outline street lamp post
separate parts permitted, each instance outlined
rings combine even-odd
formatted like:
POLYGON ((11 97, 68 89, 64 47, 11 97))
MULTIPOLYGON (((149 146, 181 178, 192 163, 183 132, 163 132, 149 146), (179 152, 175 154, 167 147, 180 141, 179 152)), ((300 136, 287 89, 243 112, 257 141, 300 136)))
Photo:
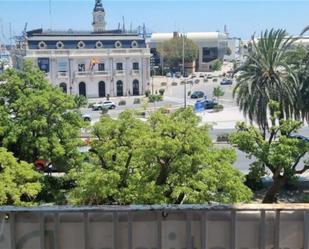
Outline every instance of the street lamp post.
POLYGON ((187 81, 186 83, 185 63, 184 65, 185 61, 185 35, 183 32, 182 37, 182 73, 184 80, 185 78, 184 87, 184 108, 188 107, 187 106, 187 99, 186 101, 187 95, 187 91, 186 87, 187 81))

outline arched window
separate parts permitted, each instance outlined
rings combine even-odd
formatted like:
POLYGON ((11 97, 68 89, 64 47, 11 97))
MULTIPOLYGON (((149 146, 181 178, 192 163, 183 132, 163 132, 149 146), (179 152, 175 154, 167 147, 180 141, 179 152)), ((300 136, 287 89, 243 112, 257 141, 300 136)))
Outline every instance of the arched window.
POLYGON ((119 80, 119 82, 118 80, 116 84, 117 86, 117 96, 123 96, 123 82, 119 80))
POLYGON ((104 97, 106 96, 106 92, 105 83, 104 81, 100 81, 98 84, 98 89, 99 97, 104 97))
POLYGON ((65 94, 66 92, 67 94, 67 84, 63 82, 62 83, 61 82, 59 86, 65 94))
POLYGON ((135 79, 133 82, 133 95, 139 95, 139 81, 135 79))
POLYGON ((81 96, 85 96, 86 98, 86 84, 84 82, 80 82, 79 85, 79 95, 81 96))

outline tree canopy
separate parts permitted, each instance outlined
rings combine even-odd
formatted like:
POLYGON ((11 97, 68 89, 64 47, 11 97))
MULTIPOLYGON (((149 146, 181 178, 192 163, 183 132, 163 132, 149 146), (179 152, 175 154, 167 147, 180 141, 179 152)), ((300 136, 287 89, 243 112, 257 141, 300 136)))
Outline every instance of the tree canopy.
POLYGON ((1 85, 0 92, 0 146, 4 147, 13 153, 16 158, 23 160, 29 163, 33 163, 37 160, 45 160, 54 166, 61 167, 63 171, 79 162, 79 157, 78 146, 81 142, 79 138, 80 132, 83 122, 77 112, 67 110, 73 110, 77 107, 73 98, 65 94, 58 88, 53 86, 45 79, 45 75, 28 61, 25 61, 23 70, 9 69, 1 76, 1 80, 6 83, 1 85))
POLYGON ((239 67, 235 72, 240 72, 234 92, 237 103, 246 116, 248 116, 251 121, 255 121, 265 133, 268 129, 268 119, 267 115, 269 111, 268 107, 271 101, 276 101, 279 103, 280 119, 300 116, 298 105, 299 81, 296 73, 292 66, 288 64, 286 58, 288 52, 295 40, 294 38, 288 36, 285 30, 273 30, 261 32, 261 36, 257 41, 254 36, 252 39, 253 49, 249 52, 248 57, 244 64, 239 67))
POLYGON ((190 63, 195 61, 198 57, 198 46, 191 40, 185 37, 175 37, 158 45, 158 51, 160 55, 164 58, 164 62, 165 64, 170 66, 171 67, 175 67, 179 66, 182 62, 183 54, 183 41, 184 43, 184 59, 185 63, 190 63))
POLYGON ((0 146, 0 205, 27 205, 32 204, 34 199, 41 189, 41 185, 39 181, 42 175, 35 171, 33 164, 29 164, 23 161, 18 162, 16 158, 9 152, 4 148, 0 146))
POLYGON ((91 145, 88 162, 81 167, 71 171, 70 175, 75 181, 76 187, 70 192, 69 199, 71 203, 76 204, 169 204, 219 202, 226 203, 245 202, 251 199, 251 191, 243 184, 244 178, 242 174, 231 165, 236 157, 234 149, 218 149, 213 146, 208 134, 208 126, 199 126, 199 119, 190 108, 179 110, 172 114, 166 114, 161 109, 155 113, 145 122, 138 119, 132 111, 122 112, 117 120, 104 116, 93 128, 92 133, 94 138, 91 145))
POLYGON ((271 203, 276 201, 276 195, 282 188, 293 176, 301 174, 309 169, 309 160, 299 169, 299 164, 301 161, 309 151, 309 144, 307 141, 291 136, 294 133, 301 127, 302 123, 298 121, 290 120, 282 120, 279 124, 280 111, 275 111, 279 109, 279 104, 274 102, 270 102, 272 112, 270 133, 267 137, 252 125, 248 125, 243 122, 237 125, 237 132, 236 132, 230 136, 230 142, 251 157, 253 156, 256 160, 251 166, 251 170, 263 172, 261 176, 265 174, 267 169, 272 173, 273 185, 268 190, 263 201, 265 203, 271 203))

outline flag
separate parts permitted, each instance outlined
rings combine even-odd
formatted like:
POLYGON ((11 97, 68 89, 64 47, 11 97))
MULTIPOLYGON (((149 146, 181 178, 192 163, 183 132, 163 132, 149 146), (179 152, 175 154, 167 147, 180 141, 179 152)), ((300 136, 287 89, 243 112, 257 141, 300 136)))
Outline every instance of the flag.
POLYGON ((92 58, 90 62, 90 70, 94 70, 93 69, 96 64, 99 64, 99 61, 97 59, 93 58, 92 58))

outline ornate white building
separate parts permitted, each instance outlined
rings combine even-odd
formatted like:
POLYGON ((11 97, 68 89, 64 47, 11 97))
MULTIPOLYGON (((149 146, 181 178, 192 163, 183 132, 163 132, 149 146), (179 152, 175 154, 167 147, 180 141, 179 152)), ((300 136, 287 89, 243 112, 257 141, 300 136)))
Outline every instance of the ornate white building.
POLYGON ((113 96, 142 95, 148 89, 150 76, 150 51, 146 45, 145 38, 135 33, 127 33, 121 30, 106 30, 105 11, 100 0, 96 0, 95 6, 93 12, 93 31, 85 32, 77 32, 70 30, 65 32, 53 31, 44 31, 40 29, 29 31, 26 34, 24 45, 15 50, 14 58, 14 63, 17 68, 21 67, 23 59, 30 59, 45 73, 48 80, 54 85, 61 87, 65 92, 75 95, 83 95, 89 97, 104 97, 108 95, 113 96))

